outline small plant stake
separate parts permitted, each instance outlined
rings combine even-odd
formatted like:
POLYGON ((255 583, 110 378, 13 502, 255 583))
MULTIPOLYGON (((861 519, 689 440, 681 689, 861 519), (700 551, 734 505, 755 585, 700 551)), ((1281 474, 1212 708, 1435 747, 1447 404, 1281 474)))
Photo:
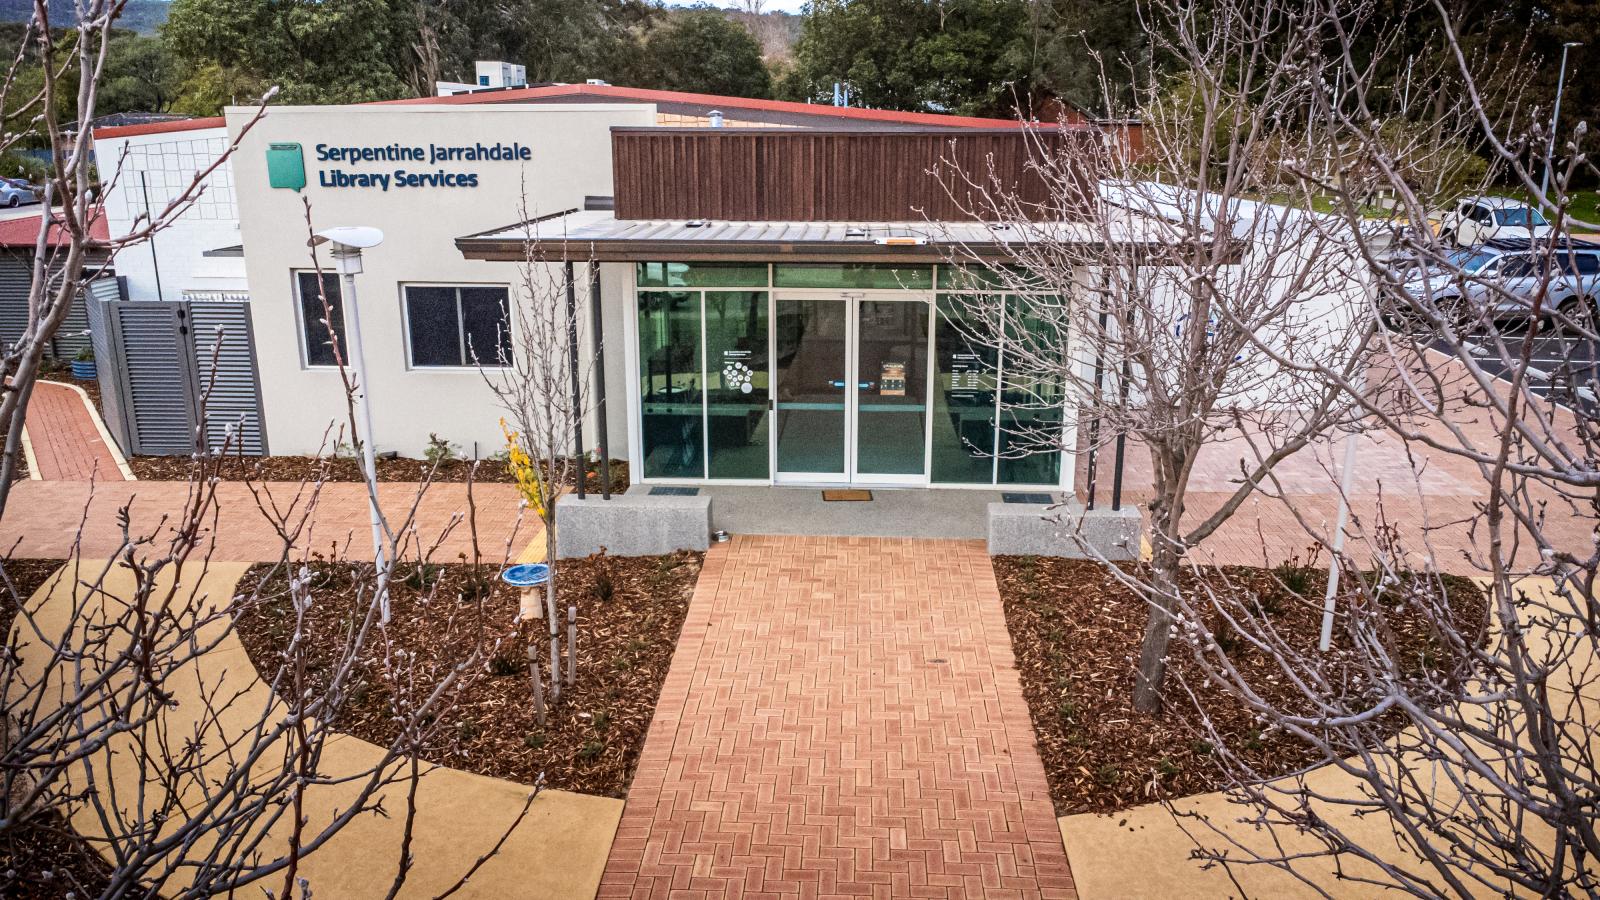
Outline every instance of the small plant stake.
MULTIPOLYGON (((521 615, 525 616, 530 605, 534 612, 533 618, 540 618, 540 588, 548 586, 550 570, 547 564, 530 563, 511 566, 501 573, 502 580, 520 590, 521 596, 521 615)), ((546 723, 546 708, 536 642, 530 640, 527 650, 535 711, 541 726, 546 723)), ((559 656, 556 641, 557 628, 552 621, 550 632, 551 636, 551 657, 552 701, 559 699, 561 686, 559 656)))
POLYGON ((575 687, 576 669, 576 653, 575 649, 577 632, 576 605, 569 605, 567 611, 567 682, 569 687, 575 687))

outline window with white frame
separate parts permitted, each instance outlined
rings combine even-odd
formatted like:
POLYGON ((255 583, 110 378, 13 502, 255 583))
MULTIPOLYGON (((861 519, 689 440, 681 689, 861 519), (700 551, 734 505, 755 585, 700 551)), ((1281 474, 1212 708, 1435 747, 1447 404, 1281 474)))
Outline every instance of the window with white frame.
POLYGON ((305 362, 307 366, 333 366, 337 364, 334 349, 335 335, 339 343, 340 354, 344 351, 344 328, 339 276, 332 272, 322 272, 319 288, 318 272, 312 271, 299 271, 294 273, 305 362))
POLYGON ((403 294, 411 366, 416 368, 482 366, 501 367, 509 364, 511 349, 508 290, 505 286, 463 285, 404 285, 403 294))

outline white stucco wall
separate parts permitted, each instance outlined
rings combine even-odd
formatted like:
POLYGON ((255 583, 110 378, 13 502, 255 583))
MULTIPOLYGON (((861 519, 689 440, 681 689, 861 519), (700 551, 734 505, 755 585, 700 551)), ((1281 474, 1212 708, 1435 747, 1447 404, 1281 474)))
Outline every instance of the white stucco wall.
MULTIPOLYGON (((375 447, 420 456, 431 432, 486 457, 503 446, 495 399, 477 370, 408 368, 401 286, 408 283, 491 284, 510 286, 517 306, 518 265, 464 260, 454 244, 455 238, 520 222, 524 183, 530 217, 581 207, 586 196, 612 194, 610 127, 653 125, 656 115, 652 105, 600 104, 551 106, 445 106, 275 107, 244 138, 232 167, 239 186, 240 233, 244 241, 269 443, 274 454, 309 453, 321 449, 329 429, 344 423, 343 397, 337 370, 305 366, 292 272, 310 268, 304 204, 309 201, 313 226, 370 225, 385 231, 384 244, 367 252, 357 283, 375 419, 375 447), (407 162, 318 162, 317 144, 346 147, 494 145, 514 142, 531 148, 530 161, 453 161, 437 165, 407 162), (477 173, 477 187, 323 187, 318 172, 329 167, 350 173, 449 172, 477 173), (266 158, 268 143, 300 143, 308 182, 303 191, 269 187, 266 158)), ((620 382, 611 381, 618 395, 611 411, 614 456, 627 444, 619 432, 620 382)), ((234 108, 227 111, 229 132, 236 135, 252 111, 234 108)), ((608 368, 620 376, 621 350, 608 358, 608 368)), ((608 286, 619 283, 626 272, 607 273, 608 286)), ((595 442, 592 421, 584 437, 591 448, 595 442)), ((608 307, 624 298, 607 296, 608 307)))
MULTIPOLYGON (((246 291, 245 261, 237 257, 206 257, 205 252, 241 243, 233 175, 229 161, 225 161, 203 181, 201 190, 170 226, 159 231, 149 243, 129 248, 114 260, 116 272, 127 278, 131 300, 181 300, 185 291, 246 291)), ((105 202, 109 233, 118 238, 133 230, 136 218, 149 211, 157 216, 186 190, 196 175, 222 156, 228 144, 227 130, 220 127, 111 138, 95 139, 96 167, 106 187, 105 202)))

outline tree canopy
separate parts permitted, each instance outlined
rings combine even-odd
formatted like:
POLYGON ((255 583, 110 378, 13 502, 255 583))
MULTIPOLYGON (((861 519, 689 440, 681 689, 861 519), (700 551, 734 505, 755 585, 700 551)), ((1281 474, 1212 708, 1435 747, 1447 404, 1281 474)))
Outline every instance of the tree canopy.
POLYGON ((650 32, 643 43, 643 73, 653 87, 693 92, 762 98, 771 97, 772 78, 762 58, 762 46, 748 28, 715 9, 702 5, 674 14, 663 24, 650 32))

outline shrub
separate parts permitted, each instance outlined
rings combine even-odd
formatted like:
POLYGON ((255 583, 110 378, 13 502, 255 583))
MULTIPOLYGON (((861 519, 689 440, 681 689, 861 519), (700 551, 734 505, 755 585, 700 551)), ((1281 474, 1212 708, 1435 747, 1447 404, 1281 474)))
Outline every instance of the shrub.
POLYGON ((426 589, 436 583, 442 572, 443 568, 440 564, 426 563, 418 563, 402 580, 402 584, 410 588, 418 590, 426 589))
POLYGON ((427 447, 424 452, 424 458, 431 466, 440 466, 459 459, 459 446, 451 443, 437 434, 430 432, 427 447))
POLYGON ((608 604, 614 599, 617 588, 616 570, 612 558, 608 557, 603 546, 598 553, 590 555, 587 560, 592 570, 592 584, 591 593, 594 599, 603 604, 608 604))
POLYGON ((503 677, 519 675, 526 670, 526 660, 520 653, 513 651, 500 651, 490 658, 488 665, 488 671, 492 676, 503 677))

